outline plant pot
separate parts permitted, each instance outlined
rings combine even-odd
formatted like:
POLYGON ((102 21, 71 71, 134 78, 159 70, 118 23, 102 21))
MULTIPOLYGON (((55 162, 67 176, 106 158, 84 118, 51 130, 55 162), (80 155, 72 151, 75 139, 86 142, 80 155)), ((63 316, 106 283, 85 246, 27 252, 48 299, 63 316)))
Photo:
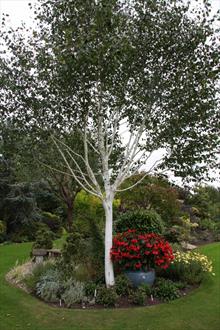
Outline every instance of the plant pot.
POLYGON ((150 286, 152 286, 155 280, 155 271, 154 269, 150 269, 152 270, 146 272, 146 271, 139 270, 137 271, 126 271, 124 272, 125 276, 129 279, 133 286, 136 287, 140 286, 142 284, 146 284, 150 286))

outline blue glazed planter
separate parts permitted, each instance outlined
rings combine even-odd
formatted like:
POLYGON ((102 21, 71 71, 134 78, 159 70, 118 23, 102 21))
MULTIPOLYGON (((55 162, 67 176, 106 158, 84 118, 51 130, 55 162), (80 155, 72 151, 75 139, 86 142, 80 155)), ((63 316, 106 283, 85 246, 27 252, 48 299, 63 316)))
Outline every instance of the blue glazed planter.
POLYGON ((125 275, 130 281, 134 287, 137 287, 141 285, 142 284, 146 284, 150 286, 152 286, 155 280, 155 271, 153 268, 151 271, 146 272, 139 270, 141 271, 125 271, 125 275))

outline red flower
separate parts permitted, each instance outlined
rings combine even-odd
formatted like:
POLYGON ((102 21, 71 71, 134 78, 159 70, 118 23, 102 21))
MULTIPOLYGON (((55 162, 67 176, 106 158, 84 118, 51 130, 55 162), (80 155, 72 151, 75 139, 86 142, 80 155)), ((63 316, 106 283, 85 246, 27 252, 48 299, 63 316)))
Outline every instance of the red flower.
POLYGON ((111 250, 111 257, 114 263, 118 264, 119 267, 124 268, 128 268, 139 269, 143 266, 153 267, 156 265, 162 268, 166 269, 174 258, 171 246, 160 235, 153 233, 137 234, 135 230, 131 229, 127 231, 116 235, 113 240, 113 246, 111 250))
POLYGON ((135 268, 140 269, 142 265, 140 262, 135 264, 135 268))
POLYGON ((131 241, 133 244, 138 243, 138 240, 136 239, 132 239, 131 241))

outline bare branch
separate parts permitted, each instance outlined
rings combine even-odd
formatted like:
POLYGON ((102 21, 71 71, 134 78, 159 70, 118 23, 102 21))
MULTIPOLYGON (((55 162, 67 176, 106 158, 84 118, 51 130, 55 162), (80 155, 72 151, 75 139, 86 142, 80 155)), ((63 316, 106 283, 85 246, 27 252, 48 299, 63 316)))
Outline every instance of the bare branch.
MULTIPOLYGON (((125 159, 118 174, 114 184, 113 185, 114 188, 112 189, 116 190, 123 180, 123 179, 129 171, 132 163, 136 154, 139 142, 143 133, 144 123, 142 123, 130 148, 127 148, 126 152, 125 159)), ((131 143, 131 137, 130 135, 129 144, 131 143)))
POLYGON ((142 182, 147 175, 149 175, 149 174, 153 169, 154 167, 155 169, 156 164, 162 160, 163 159, 158 159, 160 160, 155 161, 153 165, 151 167, 145 174, 145 175, 134 184, 124 189, 118 190, 115 191, 117 192, 121 192, 132 189, 133 188, 141 182, 142 182))
POLYGON ((55 139, 53 139, 53 141, 55 144, 58 150, 62 156, 66 164, 72 175, 79 185, 86 191, 102 199, 103 199, 102 193, 101 195, 99 191, 95 191, 95 192, 87 188, 78 178, 75 174, 71 167, 70 167, 69 163, 66 158, 64 154, 57 143, 55 139))
POLYGON ((116 118, 114 119, 113 126, 113 130, 112 134, 111 143, 108 154, 108 156, 109 158, 112 153, 114 145, 115 138, 117 130, 118 123, 119 117, 119 111, 117 111, 116 118))
POLYGON ((79 154, 73 150, 66 144, 62 141, 61 141, 55 137, 56 136, 51 135, 52 140, 56 140, 56 141, 64 146, 65 146, 66 150, 67 149, 74 154, 80 158, 81 158, 84 163, 86 163, 86 162, 82 155, 79 154))
POLYGON ((99 194, 102 196, 102 194, 100 186, 97 181, 95 177, 94 173, 89 163, 88 151, 87 136, 87 129, 85 124, 84 135, 84 148, 85 158, 85 162, 88 174, 91 180, 95 186, 99 194))

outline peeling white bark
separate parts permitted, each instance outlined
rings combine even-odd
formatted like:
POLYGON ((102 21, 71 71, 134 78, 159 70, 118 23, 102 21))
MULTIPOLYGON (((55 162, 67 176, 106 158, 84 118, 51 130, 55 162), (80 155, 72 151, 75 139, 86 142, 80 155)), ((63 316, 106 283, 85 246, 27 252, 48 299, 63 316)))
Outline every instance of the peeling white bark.
MULTIPOLYGON (((113 222, 113 201, 116 192, 131 189, 143 180, 145 176, 149 174, 154 168, 158 162, 157 160, 147 173, 139 181, 127 188, 120 190, 118 189, 125 179, 131 175, 137 172, 141 165, 139 165, 134 167, 137 157, 140 152, 139 147, 141 139, 143 135, 144 127, 144 120, 140 127, 135 131, 133 128, 130 133, 129 141, 124 150, 124 159, 122 164, 118 171, 115 179, 114 180, 110 177, 112 172, 109 163, 109 159, 113 151, 117 130, 120 126, 119 113, 117 113, 113 121, 112 126, 111 138, 108 140, 108 127, 102 114, 97 119, 96 135, 97 134, 96 146, 91 146, 91 142, 88 141, 87 126, 87 122, 85 122, 85 130, 83 135, 84 139, 84 157, 81 155, 76 153, 63 143, 53 138, 54 142, 62 156, 71 174, 84 190, 100 198, 102 202, 105 213, 105 276, 106 286, 110 287, 114 285, 114 272, 113 265, 110 254, 112 246, 113 222), (89 144, 99 156, 101 166, 99 170, 103 181, 103 185, 101 185, 96 178, 89 161, 89 153, 88 148, 89 144), (86 167, 86 172, 85 174, 77 163, 77 157, 80 157, 83 161, 86 167), (75 165, 77 169, 72 169, 68 162, 67 158, 65 154, 69 156, 75 165), (80 177, 76 174, 80 173, 80 177), (64 147, 61 150, 61 145, 64 147)), ((98 113, 102 113, 102 103, 100 98, 98 105, 98 113)), ((150 158, 152 152, 150 152, 146 160, 150 158)), ((143 154, 141 154, 140 159, 143 154)))
POLYGON ((114 273, 113 264, 110 255, 111 250, 112 246, 112 242, 113 222, 113 203, 111 199, 104 201, 103 204, 104 207, 106 220, 105 225, 105 278, 106 286, 109 287, 113 286, 115 282, 114 277, 114 273))

